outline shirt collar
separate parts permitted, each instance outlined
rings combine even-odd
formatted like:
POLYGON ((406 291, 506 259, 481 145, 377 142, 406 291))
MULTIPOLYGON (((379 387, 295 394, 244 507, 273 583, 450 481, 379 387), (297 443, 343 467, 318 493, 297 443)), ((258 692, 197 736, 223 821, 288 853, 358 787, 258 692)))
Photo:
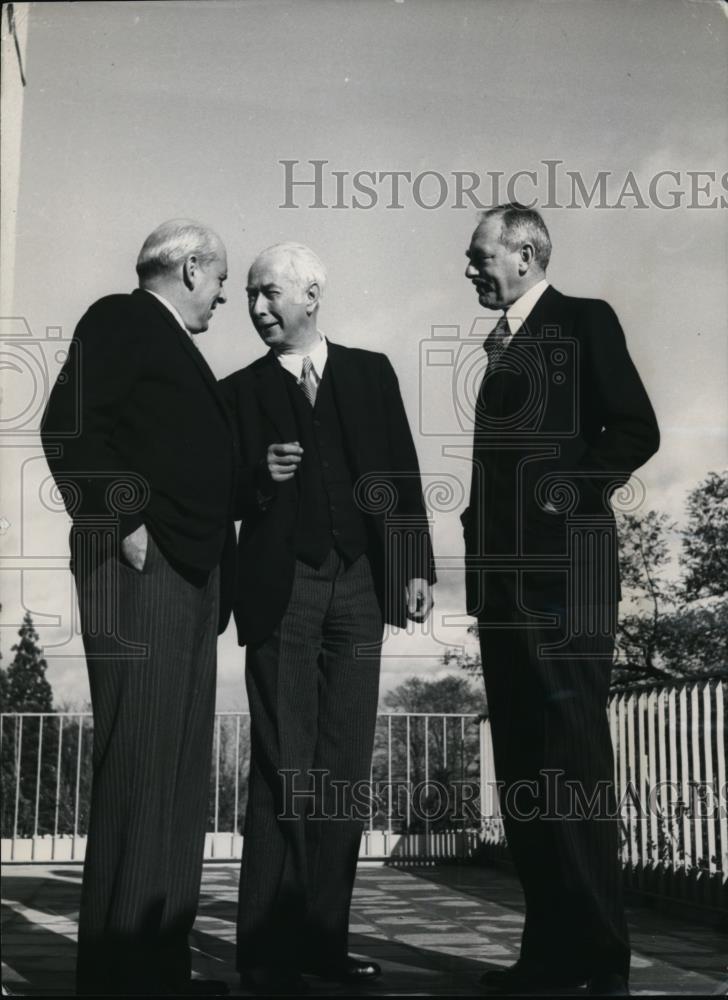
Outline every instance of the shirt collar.
POLYGON ((187 335, 192 337, 183 320, 179 312, 174 305, 161 295, 148 288, 143 290, 145 290, 154 296, 172 315, 187 335))
POLYGON ((322 336, 316 347, 305 355, 296 353, 277 354, 277 359, 281 366, 299 381, 302 376, 303 357, 310 357, 317 380, 321 380, 326 365, 328 354, 328 348, 326 338, 322 336))
POLYGON ((514 335, 526 321, 541 296, 550 284, 544 277, 530 288, 506 310, 505 316, 508 323, 510 336, 514 335))

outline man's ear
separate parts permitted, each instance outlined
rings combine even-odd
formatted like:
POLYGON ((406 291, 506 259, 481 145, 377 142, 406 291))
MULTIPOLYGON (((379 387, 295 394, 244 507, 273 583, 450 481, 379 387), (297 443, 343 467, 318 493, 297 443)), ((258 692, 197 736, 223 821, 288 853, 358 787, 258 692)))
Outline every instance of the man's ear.
POLYGON ((183 281, 186 287, 190 290, 194 289, 198 265, 196 256, 192 255, 184 260, 182 273, 183 281))
POLYGON ((533 264, 535 257, 535 251, 533 245, 529 243, 524 243, 520 249, 519 272, 522 275, 526 273, 533 264))
POLYGON ((320 286, 315 281, 308 286, 306 293, 306 310, 308 315, 311 315, 320 301, 320 286))

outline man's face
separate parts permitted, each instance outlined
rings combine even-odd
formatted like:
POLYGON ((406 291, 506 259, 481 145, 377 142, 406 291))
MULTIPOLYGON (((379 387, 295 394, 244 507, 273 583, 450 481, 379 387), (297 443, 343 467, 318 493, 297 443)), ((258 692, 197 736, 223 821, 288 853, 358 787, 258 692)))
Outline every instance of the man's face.
POLYGON ((198 265, 195 275, 195 284, 190 297, 189 308, 190 317, 187 321, 188 330, 193 333, 199 333, 207 330, 213 312, 218 304, 223 304, 226 300, 223 291, 223 285, 227 277, 227 258, 225 248, 220 244, 217 256, 210 263, 203 265, 198 265))
POLYGON ((256 329, 264 343, 278 352, 295 351, 300 342, 307 334, 310 315, 306 291, 290 270, 285 259, 268 256, 255 261, 249 272, 247 290, 249 314, 256 329))
POLYGON ((506 309, 522 295, 522 276, 519 270, 521 259, 520 250, 510 251, 500 240, 501 220, 495 217, 486 220, 476 228, 466 255, 470 261, 464 274, 475 284, 481 306, 492 310, 506 309))

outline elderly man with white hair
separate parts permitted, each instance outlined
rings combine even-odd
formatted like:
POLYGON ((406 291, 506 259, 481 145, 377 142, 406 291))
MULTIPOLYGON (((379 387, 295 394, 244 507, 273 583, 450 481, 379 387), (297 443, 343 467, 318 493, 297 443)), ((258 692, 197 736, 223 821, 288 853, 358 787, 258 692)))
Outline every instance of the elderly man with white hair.
POLYGON ((80 994, 191 994, 228 992, 224 983, 192 981, 188 937, 197 910, 205 829, 215 700, 216 636, 230 614, 220 610, 220 563, 226 543, 233 554, 234 433, 215 378, 193 340, 207 328, 216 306, 225 301, 226 251, 217 234, 190 220, 172 220, 156 228, 143 245, 136 264, 140 287, 132 293, 106 296, 92 305, 77 326, 66 362, 51 395, 43 421, 42 438, 48 461, 72 520, 71 550, 94 715, 93 789, 79 922, 77 987, 80 994))
POLYGON ((423 621, 432 607, 433 559, 417 459, 395 373, 385 355, 341 346, 323 337, 316 321, 327 274, 316 254, 301 244, 283 243, 264 250, 250 267, 247 290, 250 319, 270 352, 222 382, 232 405, 241 448, 238 516, 242 519, 234 609, 240 644, 246 646, 246 679, 252 723, 252 751, 238 912, 238 965, 244 984, 257 992, 304 993, 303 972, 338 981, 364 983, 380 975, 378 964, 348 955, 348 919, 362 826, 353 808, 357 784, 369 778, 376 715, 383 622, 403 627, 408 619, 423 621))

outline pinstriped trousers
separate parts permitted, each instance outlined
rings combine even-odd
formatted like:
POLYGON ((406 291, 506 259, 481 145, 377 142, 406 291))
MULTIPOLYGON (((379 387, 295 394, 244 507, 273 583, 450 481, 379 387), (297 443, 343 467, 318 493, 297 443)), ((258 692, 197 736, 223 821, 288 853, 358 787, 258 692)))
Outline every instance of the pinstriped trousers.
POLYGON ((575 978, 610 972, 629 977, 630 949, 624 910, 613 780, 614 773, 613 750, 606 712, 614 643, 611 626, 598 634, 568 634, 569 612, 562 595, 542 604, 538 610, 559 615, 558 627, 525 626, 522 613, 512 608, 493 609, 492 620, 479 622, 479 635, 496 770, 507 842, 525 894, 526 917, 521 946, 521 961, 535 969, 575 978), (557 657, 546 647, 560 643, 557 657))
POLYGON ((113 556, 86 572, 76 568, 76 580, 94 716, 93 783, 79 922, 77 983, 78 993, 142 994, 166 991, 190 981, 189 935, 197 909, 207 813, 215 696, 219 574, 216 569, 201 586, 194 586, 172 568, 150 535, 145 565, 141 572, 113 556))
POLYGON ((239 971, 258 966, 303 968, 308 962, 336 963, 347 956, 349 911, 363 823, 337 802, 334 781, 350 787, 369 778, 376 718, 383 623, 368 560, 364 555, 348 567, 333 549, 319 570, 297 561, 291 598, 283 618, 269 638, 247 648, 246 677, 252 724, 252 749, 239 898, 237 956, 239 971), (320 780, 309 778, 314 771, 320 780))

